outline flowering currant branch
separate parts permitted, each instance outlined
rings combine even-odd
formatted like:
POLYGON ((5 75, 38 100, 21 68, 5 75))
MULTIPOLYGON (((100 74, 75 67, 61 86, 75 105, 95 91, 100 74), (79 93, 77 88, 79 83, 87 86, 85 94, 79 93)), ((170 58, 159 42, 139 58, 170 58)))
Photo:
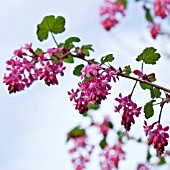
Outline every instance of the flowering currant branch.
MULTIPOLYGON (((54 16, 46 16, 43 20, 37 27, 37 35, 39 40, 42 41, 47 39, 50 32, 57 47, 47 49, 45 52, 38 47, 35 51, 32 47, 32 43, 28 44, 13 52, 13 57, 6 62, 7 65, 6 70, 7 72, 4 76, 4 82, 8 87, 9 93, 15 93, 24 90, 38 80, 43 80, 46 85, 59 85, 57 75, 64 76, 64 71, 66 68, 66 63, 74 63, 75 58, 86 62, 86 65, 82 64, 78 65, 74 68, 73 75, 82 77, 76 90, 72 89, 68 93, 70 100, 75 102, 75 109, 79 111, 79 113, 91 120, 90 126, 84 129, 79 126, 76 127, 69 132, 67 137, 67 141, 72 143, 69 153, 72 154, 72 162, 76 170, 83 170, 89 161, 95 146, 89 143, 87 130, 92 127, 98 128, 101 135, 101 140, 98 142, 101 149, 99 156, 101 170, 107 170, 118 169, 119 162, 125 160, 125 152, 123 148, 124 143, 123 138, 136 140, 133 136, 132 138, 127 132, 121 131, 116 132, 117 136, 117 140, 114 145, 109 145, 107 138, 108 134, 113 128, 113 124, 109 117, 105 117, 102 123, 95 122, 93 116, 88 113, 89 109, 97 110, 100 106, 103 100, 107 99, 107 96, 111 94, 112 86, 116 84, 120 79, 122 77, 136 81, 130 94, 123 97, 121 91, 115 99, 118 105, 113 109, 115 113, 119 113, 122 118, 121 123, 124 127, 125 131, 130 131, 132 124, 135 124, 135 120, 142 114, 142 107, 140 107, 131 99, 137 84, 144 90, 148 90, 150 93, 151 100, 144 105, 143 109, 146 119, 150 119, 154 114, 154 106, 160 103, 160 111, 158 121, 154 122, 150 125, 148 125, 145 119, 143 128, 145 133, 148 138, 147 144, 150 145, 152 144, 160 158, 165 155, 165 148, 168 144, 169 134, 168 135, 169 126, 163 127, 161 123, 160 124, 164 105, 170 101, 170 89, 161 86, 154 83, 156 80, 155 73, 145 74, 143 70, 144 64, 150 64, 155 65, 161 56, 153 47, 146 48, 136 59, 137 62, 142 62, 141 70, 134 70, 128 65, 123 68, 119 67, 117 69, 110 64, 114 59, 113 55, 109 54, 101 58, 100 62, 93 59, 88 59, 90 56, 90 52, 93 51, 92 45, 74 46, 81 40, 77 37, 71 37, 58 44, 53 34, 63 33, 65 29, 65 19, 59 15, 56 19, 54 16), (161 90, 165 93, 165 96, 162 95, 161 90)), ((122 5, 117 2, 112 4, 112 8, 117 9, 121 14, 124 9, 122 5)), ((146 164, 140 163, 136 169, 139 170, 150 168, 151 164, 146 164)), ((114 24, 117 22, 115 18, 109 18, 106 22, 114 22, 114 24)), ((110 8, 108 7, 102 10, 109 12, 110 8)), ((141 144, 141 139, 137 141, 141 144)), ((110 3, 110 1, 106 0, 105 2, 110 3)))

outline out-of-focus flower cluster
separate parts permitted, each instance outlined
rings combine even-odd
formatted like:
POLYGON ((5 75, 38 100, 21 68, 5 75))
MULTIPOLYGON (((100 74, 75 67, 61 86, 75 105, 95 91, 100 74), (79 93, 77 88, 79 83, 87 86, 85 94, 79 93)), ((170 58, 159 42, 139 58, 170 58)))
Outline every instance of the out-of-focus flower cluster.
POLYGON ((9 93, 14 93, 18 91, 21 91, 28 87, 34 82, 39 79, 41 80, 43 79, 48 86, 53 85, 58 85, 57 74, 64 75, 64 71, 66 67, 63 66, 63 63, 61 59, 64 54, 66 53, 63 48, 53 48, 49 49, 45 52, 42 52, 40 49, 38 54, 34 49, 33 51, 32 44, 25 44, 25 46, 20 48, 20 49, 14 51, 14 55, 11 59, 6 62, 7 66, 6 69, 8 73, 4 75, 4 83, 9 86, 8 87, 9 93), (59 54, 59 56, 56 55, 59 54))
POLYGON ((137 107, 137 104, 135 103, 131 100, 131 96, 130 95, 123 97, 122 96, 121 92, 119 95, 119 98, 115 98, 115 100, 119 103, 118 106, 115 106, 115 112, 120 112, 122 109, 122 119, 121 124, 124 125, 124 129, 125 127, 126 131, 129 131, 131 127, 132 122, 133 124, 135 123, 134 116, 139 117, 139 116, 141 113, 141 111, 142 107, 137 107))
POLYGON ((110 117, 105 117, 102 123, 96 123, 96 122, 92 124, 95 126, 99 128, 100 129, 100 133, 102 133, 102 135, 106 136, 108 133, 109 129, 113 127, 113 126, 109 118, 110 117))
POLYGON ((139 163, 137 167, 137 170, 151 170, 155 167, 153 165, 149 164, 139 163))
POLYGON ((75 170, 81 170, 85 169, 85 164, 89 162, 90 161, 90 157, 94 148, 94 146, 92 145, 87 144, 86 139, 87 141, 87 136, 85 135, 81 135, 83 136, 74 137, 70 138, 73 140, 73 145, 69 151, 69 152, 72 157, 72 159, 71 160, 74 166, 75 170))
POLYGON ((125 13, 124 12, 126 8, 124 4, 120 1, 116 1, 112 2, 111 0, 104 0, 104 4, 100 9, 101 23, 106 30, 110 30, 113 27, 119 22, 117 18, 117 15, 120 14, 123 16, 125 16, 125 13))
POLYGON ((117 76, 115 72, 109 68, 108 68, 104 70, 103 69, 100 65, 96 64, 91 64, 93 65, 88 65, 83 68, 82 71, 82 79, 84 79, 83 82, 78 83, 79 88, 75 91, 72 88, 71 92, 68 92, 71 101, 75 101, 75 109, 79 110, 80 113, 83 114, 87 112, 88 110, 88 104, 91 103, 94 105, 98 105, 102 102, 101 101, 106 99, 108 94, 109 94, 109 90, 111 90, 111 86, 108 84, 113 80, 115 83, 116 81, 117 76), (88 79, 87 81, 85 80, 88 79))
POLYGON ((101 153, 100 154, 100 164, 101 170, 112 170, 116 168, 117 169, 118 169, 119 163, 121 160, 125 160, 125 153, 122 147, 123 147, 123 142, 121 141, 117 141, 117 143, 112 147, 111 147, 107 145, 104 150, 103 149, 101 153))
POLYGON ((167 18, 168 13, 170 13, 170 0, 155 0, 154 3, 154 10, 155 16, 158 16, 162 18, 163 20, 166 16, 167 18))
POLYGON ((166 132, 169 130, 169 126, 166 126, 164 129, 160 123, 157 124, 157 128, 155 129, 153 129, 155 124, 149 125, 148 126, 146 120, 144 123, 144 130, 147 137, 149 135, 148 141, 148 145, 154 144, 153 145, 157 152, 160 156, 163 154, 164 154, 165 146, 169 145, 168 144, 168 142, 169 134, 166 132))

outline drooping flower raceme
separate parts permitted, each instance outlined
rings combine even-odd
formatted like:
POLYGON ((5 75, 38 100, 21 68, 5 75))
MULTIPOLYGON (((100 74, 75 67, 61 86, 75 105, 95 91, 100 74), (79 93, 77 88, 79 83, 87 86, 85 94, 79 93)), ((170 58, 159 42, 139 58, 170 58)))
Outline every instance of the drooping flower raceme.
POLYGON ((126 8, 124 4, 119 1, 119 2, 117 1, 113 2, 110 0, 105 0, 104 2, 104 6, 101 6, 100 10, 100 14, 101 18, 102 18, 101 23, 106 30, 109 30, 117 24, 118 24, 119 20, 118 22, 117 15, 118 13, 122 15, 123 16, 125 16, 125 13, 124 12, 126 8))
POLYGON ((8 73, 4 75, 4 83, 9 86, 8 87, 9 93, 14 93, 18 91, 21 91, 25 89, 25 87, 29 87, 33 82, 39 79, 43 79, 47 85, 57 85, 58 81, 56 76, 59 74, 63 77, 65 68, 61 59, 61 58, 57 56, 57 52, 60 56, 64 55, 65 52, 64 52, 63 48, 56 48, 48 49, 46 53, 41 51, 38 53, 32 49, 32 44, 25 44, 25 46, 19 49, 14 51, 14 55, 11 59, 6 62, 7 66, 6 69, 8 73))
POLYGON ((102 67, 97 64, 91 64, 93 65, 88 65, 83 68, 82 70, 82 74, 81 78, 85 80, 79 83, 78 84, 79 87, 75 92, 72 88, 71 92, 68 92, 71 102, 72 100, 76 103, 75 105, 75 109, 79 110, 80 113, 83 114, 88 111, 88 104, 91 103, 94 105, 98 105, 102 102, 101 101, 106 99, 108 94, 109 94, 109 90, 111 90, 111 87, 109 83, 110 82, 113 80, 115 83, 117 77, 116 73, 112 70, 110 68, 103 70, 102 67), (88 80, 86 82, 86 78, 90 80, 88 80))
POLYGON ((165 146, 169 145, 168 144, 168 142, 169 134, 166 132, 170 129, 169 128, 167 125, 164 129, 160 123, 157 124, 157 128, 155 129, 153 129, 155 124, 151 125, 148 126, 146 120, 144 123, 144 130, 146 134, 147 137, 149 135, 148 141, 148 145, 154 144, 153 145, 157 152, 160 156, 163 154, 164 154, 165 146))
POLYGON ((107 145, 102 151, 99 158, 100 158, 100 164, 101 170, 112 170, 116 168, 117 169, 118 169, 119 163, 120 161, 125 159, 125 153, 122 147, 123 146, 123 142, 122 141, 118 141, 113 147, 111 147, 107 145))
POLYGON ((115 98, 115 100, 119 103, 118 106, 115 106, 115 112, 119 112, 122 111, 122 119, 121 124, 124 125, 124 129, 125 127, 126 131, 129 131, 130 130, 132 122, 133 124, 135 123, 134 116, 138 117, 140 115, 142 107, 137 107, 137 104, 132 101, 130 95, 124 97, 123 98, 121 93, 119 94, 119 98, 115 98))
POLYGON ((94 146, 92 145, 87 144, 86 139, 87 141, 87 137, 86 135, 82 135, 84 136, 74 137, 72 138, 73 142, 73 145, 69 151, 70 155, 72 156, 72 160, 71 160, 74 166, 75 170, 81 170, 85 169, 85 165, 90 161, 90 157, 94 148, 94 146))

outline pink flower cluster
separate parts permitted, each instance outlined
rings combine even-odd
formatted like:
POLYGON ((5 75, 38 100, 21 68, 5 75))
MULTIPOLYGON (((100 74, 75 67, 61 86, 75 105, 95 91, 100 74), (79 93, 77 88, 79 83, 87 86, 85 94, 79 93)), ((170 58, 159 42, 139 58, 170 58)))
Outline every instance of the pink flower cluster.
POLYGON ((125 160, 125 153, 123 149, 122 150, 123 143, 122 141, 118 141, 113 147, 107 146, 105 148, 100 155, 100 164, 101 170, 111 170, 116 168, 117 170, 119 165, 120 160, 125 160))
POLYGON ((101 133, 105 136, 107 135, 109 130, 111 127, 109 126, 111 122, 110 121, 108 117, 105 117, 102 123, 101 124, 99 123, 93 123, 93 125, 99 128, 101 133))
POLYGON ((167 125, 164 129, 160 123, 157 124, 157 127, 154 131, 153 129, 155 124, 149 125, 148 127, 146 120, 144 123, 144 130, 146 134, 146 136, 149 135, 148 144, 149 145, 153 144, 153 145, 157 152, 160 156, 165 153, 164 152, 165 146, 169 145, 168 144, 168 140, 167 139, 169 138, 169 134, 166 132, 170 129, 169 128, 167 125))
POLYGON ((86 143, 87 137, 86 135, 82 135, 84 136, 75 137, 71 138, 73 139, 73 146, 69 151, 70 155, 71 153, 72 159, 73 160, 71 160, 75 168, 75 170, 83 170, 85 168, 85 164, 90 161, 90 157, 94 148, 94 146, 93 145, 89 145, 86 143))
POLYGON ((154 10, 155 16, 158 16, 162 18, 163 20, 167 15, 167 13, 170 13, 170 0, 155 0, 154 3, 154 10))
POLYGON ((47 52, 43 52, 40 54, 36 54, 36 53, 32 48, 32 44, 25 44, 25 46, 19 49, 14 51, 14 55, 11 59, 6 62, 7 66, 6 69, 9 73, 4 75, 4 83, 9 86, 8 87, 9 93, 15 93, 15 92, 24 90, 25 88, 30 86, 33 82, 39 79, 43 79, 48 86, 51 85, 57 85, 58 81, 56 76, 59 74, 62 76, 64 75, 63 71, 65 70, 65 67, 63 67, 63 63, 60 58, 56 56, 56 53, 60 53, 62 57, 65 53, 63 48, 56 48, 48 49, 47 52))
POLYGON ((117 24, 118 24, 117 14, 119 13, 123 16, 125 16, 125 13, 124 12, 126 8, 123 3, 117 1, 113 2, 109 0, 105 0, 104 3, 104 7, 103 5, 100 9, 100 15, 102 18, 101 23, 106 30, 109 30, 117 24))
POLYGON ((79 83, 78 84, 79 87, 75 92, 72 88, 71 92, 68 92, 71 101, 74 100, 76 104, 75 105, 75 109, 79 110, 80 113, 83 114, 87 112, 88 110, 88 104, 91 103, 94 105, 98 105, 102 102, 101 101, 106 99, 110 89, 111 89, 111 85, 110 87, 109 83, 112 79, 115 83, 117 77, 116 73, 109 68, 104 70, 103 71, 102 67, 97 64, 91 64, 93 65, 88 65, 83 68, 82 71, 82 76, 81 76, 84 81, 79 83), (89 78, 88 82, 87 80, 86 82, 84 78, 89 78))
POLYGON ((124 129, 125 127, 126 131, 129 131, 130 130, 132 122, 133 124, 135 123, 134 116, 138 117, 140 115, 142 107, 137 107, 137 104, 135 103, 131 100, 131 96, 130 95, 123 97, 122 96, 121 92, 119 95, 119 98, 115 98, 115 100, 120 104, 117 106, 115 106, 115 112, 120 112, 121 109, 123 113, 122 115, 122 119, 121 124, 124 125, 124 129))

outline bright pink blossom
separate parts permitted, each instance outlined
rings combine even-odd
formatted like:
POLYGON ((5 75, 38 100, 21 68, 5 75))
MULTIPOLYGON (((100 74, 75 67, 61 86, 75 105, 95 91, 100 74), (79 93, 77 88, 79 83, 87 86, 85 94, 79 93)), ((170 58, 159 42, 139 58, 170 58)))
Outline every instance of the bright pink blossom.
POLYGON ((132 101, 130 95, 123 97, 122 96, 121 92, 119 95, 119 98, 115 98, 115 100, 119 103, 118 106, 115 106, 115 112, 120 112, 122 109, 122 119, 121 124, 125 126, 123 127, 128 131, 129 131, 131 127, 131 123, 135 124, 134 116, 138 117, 141 113, 141 111, 142 107, 137 107, 137 104, 132 101))
POLYGON ((6 62, 7 66, 6 69, 8 73, 4 75, 4 83, 9 86, 8 87, 9 93, 14 93, 18 91, 21 91, 25 89, 25 87, 29 87, 33 82, 39 79, 43 79, 47 85, 58 85, 57 74, 59 74, 62 76, 64 75, 64 71, 66 67, 63 66, 63 61, 62 63, 61 58, 57 57, 56 53, 60 52, 62 57, 66 52, 61 48, 56 48, 48 49, 47 52, 43 52, 40 54, 36 54, 34 50, 32 48, 32 43, 30 44, 25 44, 25 46, 18 50, 14 50, 14 55, 11 59, 6 62))
POLYGON ((82 73, 82 78, 89 78, 89 80, 78 83, 79 88, 76 91, 72 90, 69 92, 68 93, 70 97, 70 100, 74 100, 76 104, 75 105, 75 109, 79 110, 80 113, 83 114, 88 111, 88 104, 91 103, 94 105, 98 105, 102 102, 101 101, 106 99, 108 94, 111 89, 111 87, 109 83, 110 82, 113 80, 115 82, 117 77, 116 73, 109 68, 104 70, 103 71, 102 67, 97 64, 91 64, 93 65, 88 65, 83 68, 82 73))
POLYGON ((164 154, 165 146, 169 145, 168 144, 168 142, 169 134, 166 132, 170 129, 169 128, 167 125, 164 129, 160 123, 157 124, 157 128, 155 130, 153 129, 155 124, 148 126, 145 120, 144 124, 145 122, 144 130, 145 128, 146 135, 149 135, 148 141, 148 145, 154 144, 153 145, 157 152, 160 156, 163 154, 164 154))

